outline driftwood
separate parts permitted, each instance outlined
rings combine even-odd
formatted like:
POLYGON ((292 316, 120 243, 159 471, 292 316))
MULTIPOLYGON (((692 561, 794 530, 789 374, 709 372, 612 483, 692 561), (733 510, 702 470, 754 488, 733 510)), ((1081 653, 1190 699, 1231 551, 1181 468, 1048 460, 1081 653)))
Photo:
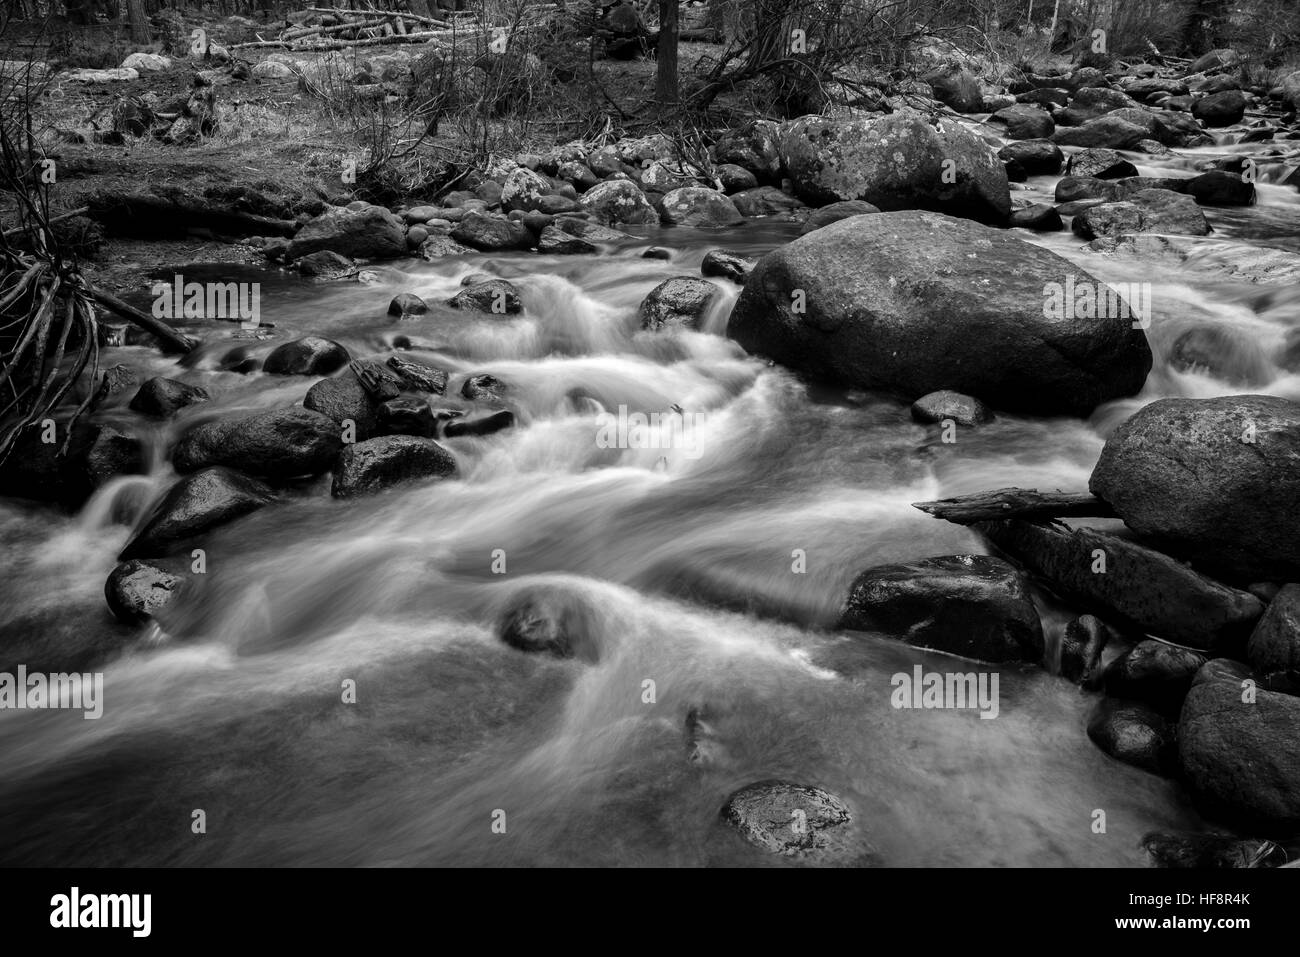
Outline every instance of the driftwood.
POLYGON ((193 339, 180 333, 164 322, 140 310, 110 293, 85 283, 85 290, 94 301, 135 324, 156 337, 172 352, 187 353, 193 349, 196 343, 193 339))
POLYGON ((1043 492, 1031 489, 1005 488, 929 502, 914 503, 913 507, 939 518, 961 525, 970 525, 978 522, 1013 518, 1030 519, 1069 517, 1115 517, 1114 511, 1108 504, 1088 493, 1043 492))

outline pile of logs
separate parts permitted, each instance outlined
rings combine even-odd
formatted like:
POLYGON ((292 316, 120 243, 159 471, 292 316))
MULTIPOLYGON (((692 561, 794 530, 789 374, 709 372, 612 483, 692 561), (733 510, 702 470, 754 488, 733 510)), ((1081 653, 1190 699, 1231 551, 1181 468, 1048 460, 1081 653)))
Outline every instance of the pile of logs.
POLYGON ((262 48, 279 48, 294 52, 323 51, 357 47, 468 38, 481 35, 492 37, 498 30, 513 33, 540 28, 555 16, 559 4, 541 3, 529 7, 521 17, 512 19, 508 27, 486 23, 473 13, 455 13, 443 11, 444 20, 405 11, 364 10, 342 10, 312 7, 307 10, 314 15, 308 23, 294 25, 282 31, 276 39, 263 39, 234 45, 231 49, 262 48))

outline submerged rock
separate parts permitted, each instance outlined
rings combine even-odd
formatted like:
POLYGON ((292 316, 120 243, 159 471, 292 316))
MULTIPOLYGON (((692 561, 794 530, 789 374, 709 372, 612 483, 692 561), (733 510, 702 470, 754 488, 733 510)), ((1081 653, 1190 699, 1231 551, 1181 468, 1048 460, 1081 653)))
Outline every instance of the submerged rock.
POLYGON ((138 624, 148 620, 174 598, 185 579, 160 566, 135 559, 119 563, 108 578, 105 585, 105 598, 112 613, 120 621, 127 624, 138 624))
POLYGON ((492 279, 467 286, 447 303, 453 308, 496 315, 514 315, 523 312, 523 304, 517 290, 510 282, 500 279, 492 279))
POLYGON ((1039 617, 1021 574, 1007 562, 990 556, 958 555, 876 567, 862 572, 852 584, 838 627, 844 629, 881 632, 912 644, 983 661, 1040 661, 1043 650, 1043 636, 1039 617))
POLYGON ((1097 676, 1102 654, 1111 634, 1107 626, 1094 616, 1085 614, 1074 619, 1068 623, 1062 638, 1060 664, 1060 674, 1064 679, 1086 686, 1092 685, 1097 676))
POLYGON ((170 417, 182 408, 200 402, 207 401, 210 397, 208 392, 201 388, 163 377, 155 377, 145 381, 130 402, 129 408, 142 414, 163 418, 170 417))
POLYGON ((1143 837, 1142 847, 1150 856, 1153 867, 1191 869, 1242 869, 1278 866, 1286 862, 1286 854, 1280 846, 1268 840, 1250 838, 1242 839, 1226 835, 1189 832, 1154 832, 1143 837))
POLYGON ((599 661, 601 636, 596 612, 585 595, 573 588, 532 586, 524 589, 512 596, 497 620, 497 633, 504 643, 519 650, 532 653, 545 653, 558 658, 574 658, 591 663, 599 661))
POLYGON ((423 299, 413 293, 401 293, 392 299, 387 310, 388 315, 402 318, 423 315, 428 312, 428 306, 423 299))
POLYGON ((731 794, 721 810, 721 819, 735 830, 749 843, 765 851, 786 856, 826 856, 847 849, 846 839, 853 820, 849 807, 838 797, 820 788, 778 780, 767 780, 748 785, 731 794))

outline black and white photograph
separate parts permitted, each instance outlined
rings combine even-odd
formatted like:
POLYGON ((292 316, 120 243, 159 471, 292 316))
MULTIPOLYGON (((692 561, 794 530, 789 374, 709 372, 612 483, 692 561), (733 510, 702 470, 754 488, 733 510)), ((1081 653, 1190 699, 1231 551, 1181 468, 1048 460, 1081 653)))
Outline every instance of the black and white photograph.
POLYGON ((893 872, 965 870, 959 885, 996 902, 1001 873, 1064 907, 1064 874, 1110 874, 1083 913, 1112 938, 1167 928, 1242 941, 1265 924, 1235 870, 1275 887, 1300 856, 1300 2, 1273 0, 5 0, 0 16, 0 867, 38 870, 56 883, 22 923, 146 938, 168 908, 113 881, 134 873, 155 896, 207 872, 228 889, 276 869, 855 870, 887 911, 893 872))

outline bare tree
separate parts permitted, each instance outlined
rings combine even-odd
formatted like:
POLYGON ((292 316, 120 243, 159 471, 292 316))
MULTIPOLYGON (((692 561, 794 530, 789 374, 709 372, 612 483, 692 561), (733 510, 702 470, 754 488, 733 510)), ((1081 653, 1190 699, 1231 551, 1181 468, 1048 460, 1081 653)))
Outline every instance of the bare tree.
POLYGON ((659 0, 659 17, 660 29, 657 42, 656 100, 662 105, 677 104, 679 98, 678 81, 678 0, 659 0))

